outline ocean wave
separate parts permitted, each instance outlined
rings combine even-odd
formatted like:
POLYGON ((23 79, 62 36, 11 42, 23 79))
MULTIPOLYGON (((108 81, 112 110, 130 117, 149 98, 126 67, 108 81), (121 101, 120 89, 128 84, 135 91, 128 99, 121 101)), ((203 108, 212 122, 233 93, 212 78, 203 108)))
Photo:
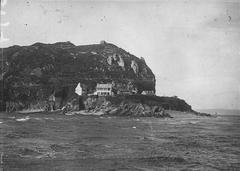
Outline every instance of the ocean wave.
POLYGON ((25 122, 23 121, 27 121, 31 118, 29 116, 25 116, 27 117, 21 118, 16 119, 16 121, 25 122))

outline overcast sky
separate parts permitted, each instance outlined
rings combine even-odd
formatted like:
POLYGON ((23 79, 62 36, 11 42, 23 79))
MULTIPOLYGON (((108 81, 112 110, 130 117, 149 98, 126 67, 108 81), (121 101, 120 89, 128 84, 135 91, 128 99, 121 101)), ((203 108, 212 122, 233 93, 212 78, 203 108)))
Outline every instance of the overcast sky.
POLYGON ((114 44, 139 57, 144 57, 147 63, 154 73, 157 80, 156 90, 158 95, 164 95, 169 96, 176 95, 186 100, 194 109, 207 108, 215 108, 240 109, 240 0, 163 0, 147 2, 141 1, 96 1, 46 0, 8 0, 6 4, 1 10, 7 13, 2 16, 1 23, 6 26, 2 26, 3 38, 1 42, 1 47, 6 47, 12 45, 30 45, 36 42, 51 43, 62 41, 70 41, 76 45, 99 43, 102 39, 114 44))

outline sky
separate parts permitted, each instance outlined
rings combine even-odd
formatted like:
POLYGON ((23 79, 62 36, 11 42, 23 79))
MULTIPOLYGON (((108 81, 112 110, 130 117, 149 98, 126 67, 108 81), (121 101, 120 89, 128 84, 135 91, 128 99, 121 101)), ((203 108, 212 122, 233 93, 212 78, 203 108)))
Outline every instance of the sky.
POLYGON ((103 40, 114 44, 139 57, 144 57, 148 65, 152 70, 156 77, 157 82, 156 87, 156 91, 157 95, 166 96, 177 96, 185 100, 195 109, 209 109, 213 108, 240 109, 240 0, 171 0, 145 1, 140 0, 130 1, 121 1, 115 0, 109 1, 97 0, 93 1, 71 0, 2 0, 1 21, 1 33, 0 47, 7 47, 13 45, 30 45, 37 42, 50 43, 70 41, 76 45, 95 44, 103 40))

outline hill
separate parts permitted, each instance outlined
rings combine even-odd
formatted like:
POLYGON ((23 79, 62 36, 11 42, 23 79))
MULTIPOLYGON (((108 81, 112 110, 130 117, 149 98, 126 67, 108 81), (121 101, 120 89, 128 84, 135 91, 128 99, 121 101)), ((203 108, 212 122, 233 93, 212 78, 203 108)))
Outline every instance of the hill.
POLYGON ((2 67, 1 65, 0 70, 2 77, 0 78, 1 84, 1 88, 0 93, 1 97, 1 110, 4 110, 7 102, 16 110, 37 107, 38 108, 44 106, 47 100, 51 94, 55 94, 60 101, 59 107, 63 106, 70 99, 74 96, 74 89, 80 81, 87 93, 92 93, 95 89, 97 83, 113 83, 117 87, 126 87, 136 89, 138 94, 145 90, 150 90, 155 92, 155 77, 153 73, 146 63, 144 58, 139 58, 129 53, 113 44, 103 41, 99 44, 77 46, 69 42, 59 42, 52 44, 35 43, 35 44, 28 46, 13 46, 3 49, 3 56, 1 56, 2 67))

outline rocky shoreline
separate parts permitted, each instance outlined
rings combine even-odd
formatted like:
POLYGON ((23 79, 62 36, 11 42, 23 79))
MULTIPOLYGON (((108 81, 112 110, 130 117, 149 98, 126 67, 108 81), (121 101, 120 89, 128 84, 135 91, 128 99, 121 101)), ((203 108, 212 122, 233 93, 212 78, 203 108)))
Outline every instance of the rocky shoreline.
POLYGON ((89 113, 98 115, 119 116, 141 117, 145 117, 168 118, 172 118, 168 111, 169 110, 175 110, 181 112, 187 112, 197 116, 211 116, 210 114, 197 112, 191 109, 191 107, 183 100, 179 99, 175 97, 160 97, 156 96, 136 95, 129 96, 125 96, 105 97, 89 97, 84 100, 84 103, 86 108, 86 112, 89 113), (168 103, 168 106, 165 104, 168 103))
POLYGON ((96 113, 104 115, 115 116, 122 116, 141 117, 150 117, 163 118, 167 117, 168 118, 173 118, 166 112, 165 112, 164 108, 157 106, 151 107, 147 105, 139 103, 133 103, 131 104, 123 103, 118 106, 112 105, 110 105, 97 107, 93 110, 91 110, 87 111, 94 114, 96 113))
POLYGON ((44 112, 55 113, 63 114, 68 115, 80 114, 85 115, 112 116, 116 116, 137 117, 144 117, 167 118, 173 118, 170 111, 175 111, 179 113, 180 112, 202 117, 203 116, 210 117, 213 115, 206 113, 202 113, 192 110, 191 106, 187 104, 184 100, 174 97, 165 97, 142 95, 131 95, 127 96, 93 96, 81 97, 81 103, 84 104, 84 110, 79 110, 79 99, 75 98, 69 102, 62 108, 54 111, 40 110, 28 110, 18 111, 18 113, 24 114, 44 112))

